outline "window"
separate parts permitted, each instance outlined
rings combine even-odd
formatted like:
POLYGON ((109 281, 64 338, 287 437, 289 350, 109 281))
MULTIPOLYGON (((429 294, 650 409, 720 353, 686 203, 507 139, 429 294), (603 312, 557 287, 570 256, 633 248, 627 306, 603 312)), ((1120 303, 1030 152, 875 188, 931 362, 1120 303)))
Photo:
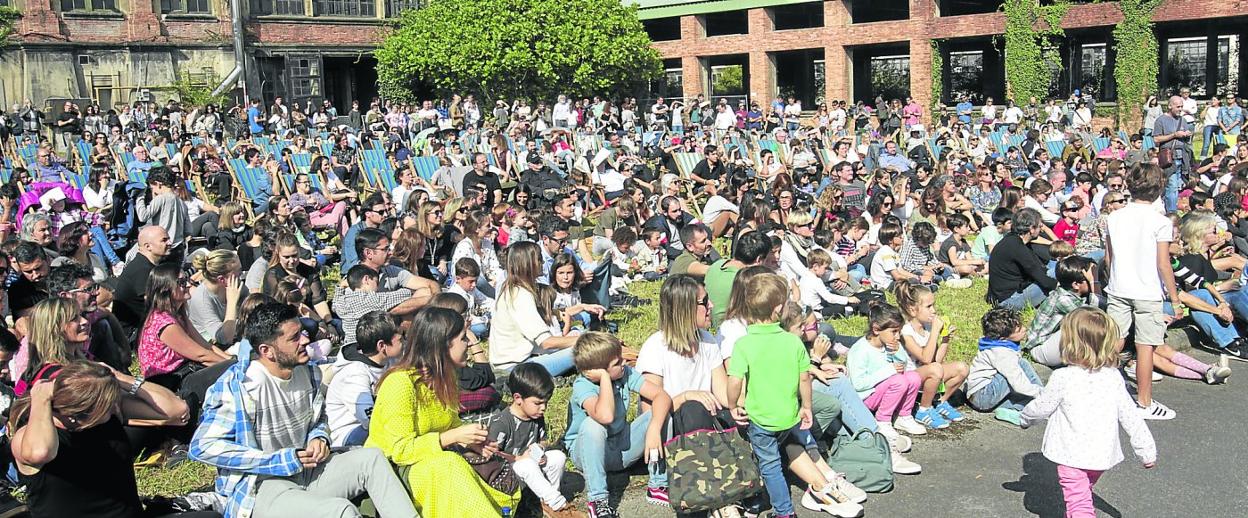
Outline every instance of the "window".
POLYGON ((823 2, 808 2, 796 4, 777 6, 772 9, 775 30, 785 30, 824 27, 823 2))
POLYGON ((257 15, 285 15, 302 16, 306 15, 303 0, 251 0, 251 12, 257 15))
POLYGON ((1241 51, 1239 35, 1226 35, 1218 37, 1217 48, 1218 77, 1216 83, 1217 95, 1222 96, 1229 94, 1236 94, 1240 78, 1239 61, 1238 56, 1241 51))
POLYGON ((749 30, 748 23, 748 14, 747 10, 736 10, 734 11, 729 11, 709 13, 704 16, 705 35, 709 37, 722 35, 743 34, 748 34, 749 30))
POLYGON ((903 99, 909 95, 910 83, 910 59, 908 55, 894 55, 872 57, 869 63, 871 86, 871 91, 877 96, 886 99, 903 99))
POLYGON ((1104 87, 1107 45, 1103 44, 1086 44, 1081 46, 1080 67, 1076 85, 1082 92, 1100 100, 1104 87))
POLYGON ((950 86, 949 99, 954 100, 969 98, 973 104, 981 104, 983 100, 983 85, 984 51, 967 51, 963 52, 949 52, 949 64, 950 86))
POLYGON ((179 13, 196 14, 211 14, 210 4, 208 0, 160 0, 160 10, 161 14, 179 13))
POLYGON ((1206 63, 1207 51, 1207 38, 1203 37, 1195 38, 1180 38, 1168 40, 1168 49, 1166 61, 1164 65, 1167 69, 1170 86, 1176 90, 1185 87, 1190 88, 1192 95, 1196 97, 1204 97, 1208 95, 1207 88, 1206 63))
POLYGON ((117 11, 115 0, 61 0, 60 4, 62 12, 81 11, 117 11))
POLYGON ((315 97, 320 95, 320 83, 318 79, 314 78, 298 78, 292 80, 292 91, 293 97, 298 98, 315 97))
POLYGON ((370 0, 314 0, 314 11, 316 15, 333 16, 366 17, 376 17, 376 5, 374 1, 370 0))
POLYGON ((425 0, 386 0, 386 17, 398 17, 402 11, 409 9, 419 8, 423 6, 425 0))
POLYGON ((642 20, 643 26, 652 41, 668 41, 679 40, 681 37, 680 17, 667 17, 652 19, 642 20))

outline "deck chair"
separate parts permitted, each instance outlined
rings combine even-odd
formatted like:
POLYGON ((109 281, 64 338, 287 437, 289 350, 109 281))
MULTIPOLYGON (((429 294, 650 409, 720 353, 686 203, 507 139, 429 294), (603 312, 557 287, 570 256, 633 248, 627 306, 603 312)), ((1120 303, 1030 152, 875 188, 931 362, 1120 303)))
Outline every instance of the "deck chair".
POLYGON ((1092 151, 1093 155, 1098 153, 1105 148, 1109 147, 1110 143, 1110 137, 1097 137, 1092 139, 1092 151))
POLYGON ((268 195, 262 191, 258 178, 268 174, 261 168, 249 168, 243 159, 232 158, 227 161, 227 166, 230 170, 234 178, 236 191, 240 199, 246 201, 245 206, 251 217, 256 217, 253 207, 267 201, 268 195))
POLYGON ((1046 149, 1051 157, 1061 157, 1067 144, 1064 140, 1045 141, 1046 149))
POLYGON ((426 181, 431 181, 433 176, 440 167, 438 158, 433 156, 412 156, 410 160, 411 167, 420 177, 426 181))
POLYGON ((304 153, 292 153, 288 160, 289 166, 291 171, 297 173, 308 173, 311 168, 312 159, 311 154, 306 152, 304 153))

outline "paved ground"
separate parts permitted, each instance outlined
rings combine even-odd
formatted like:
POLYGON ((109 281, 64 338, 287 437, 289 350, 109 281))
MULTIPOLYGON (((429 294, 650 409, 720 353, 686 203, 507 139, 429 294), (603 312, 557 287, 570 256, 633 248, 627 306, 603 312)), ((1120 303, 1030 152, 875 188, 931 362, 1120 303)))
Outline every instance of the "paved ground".
MULTIPOLYGON (((1149 421, 1159 448, 1158 467, 1144 471, 1131 453, 1125 434, 1122 439, 1126 461, 1106 474, 1094 489, 1099 516, 1126 517, 1175 517, 1234 518, 1248 516, 1248 450, 1244 446, 1244 424, 1248 414, 1248 364, 1233 361, 1230 368, 1238 370, 1227 385, 1212 387, 1200 383, 1169 378, 1154 386, 1155 397, 1177 411, 1179 417, 1169 422, 1149 421)), ((892 493, 871 496, 865 506, 867 516, 925 517, 1061 517, 1065 513, 1054 465, 1039 454, 1044 427, 1020 430, 995 421, 989 415, 975 414, 951 432, 934 433, 916 440, 910 458, 924 465, 924 472, 916 476, 900 476, 892 493)), ((656 518, 672 515, 646 504, 641 489, 625 490, 620 506, 622 516, 656 518)), ((827 516, 801 509, 798 516, 827 516)), ((1198 352, 1193 354, 1204 361, 1213 356, 1198 352)))

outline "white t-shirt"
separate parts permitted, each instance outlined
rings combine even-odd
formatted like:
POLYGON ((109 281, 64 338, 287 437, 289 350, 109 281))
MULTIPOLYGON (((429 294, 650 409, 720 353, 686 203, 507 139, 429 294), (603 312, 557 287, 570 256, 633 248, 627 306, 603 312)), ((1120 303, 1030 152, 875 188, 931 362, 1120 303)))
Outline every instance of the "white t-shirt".
POLYGON ((708 199, 703 209, 703 216, 702 220, 709 223, 715 221, 721 213, 725 212, 740 213, 739 207, 721 196, 715 195, 708 199))
POLYGON ((1160 276, 1156 265, 1157 243, 1173 241, 1173 227, 1170 219, 1159 213, 1149 204, 1133 202, 1109 215, 1107 222, 1108 232, 1107 248, 1111 249, 1110 279, 1105 291, 1114 296, 1135 300, 1162 301, 1164 295, 1160 276))
POLYGON ((637 370, 644 374, 654 374, 663 377, 662 389, 670 395, 674 396, 690 390, 711 391, 712 370, 723 365, 723 358, 720 347, 720 338, 705 331, 701 331, 698 348, 693 357, 686 357, 671 351, 667 346, 662 332, 655 332, 645 341, 640 350, 637 361, 637 370))
POLYGON ((748 326, 742 319, 736 318, 726 320, 721 323, 718 332, 720 339, 720 351, 722 356, 725 360, 730 359, 737 340, 746 335, 748 326))
POLYGON ((870 274, 871 280, 875 287, 879 289, 887 289, 893 282, 891 271, 899 267, 900 255, 890 246, 882 243, 880 247, 876 252, 871 261, 870 274))

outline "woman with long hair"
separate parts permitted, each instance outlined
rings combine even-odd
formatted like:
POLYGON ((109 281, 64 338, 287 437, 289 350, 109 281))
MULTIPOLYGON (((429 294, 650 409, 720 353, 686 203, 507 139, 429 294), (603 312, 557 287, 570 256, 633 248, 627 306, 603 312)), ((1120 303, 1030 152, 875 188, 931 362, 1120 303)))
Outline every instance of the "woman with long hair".
POLYGON ((502 268, 494 248, 493 237, 496 230, 488 213, 483 211, 474 211, 468 215, 464 222, 464 236, 456 245, 449 263, 450 269, 449 274, 452 278, 456 275, 455 270, 455 264, 462 258, 469 258, 475 261, 480 269, 480 275, 477 286, 487 297, 494 298, 496 283, 502 275, 502 268))
MULTIPOLYGON (((10 411, 8 425, 12 435, 12 451, 21 483, 26 487, 27 504, 32 516, 107 516, 130 517, 147 516, 139 499, 133 464, 136 452, 127 439, 122 420, 168 420, 169 416, 150 403, 171 396, 165 390, 111 370, 104 365, 78 360, 72 360, 49 370, 28 395, 17 400, 10 411)), ((220 516, 214 511, 169 514, 184 518, 206 518, 220 516)))
POLYGON ((147 317, 142 327, 138 340, 138 354, 141 374, 149 381, 176 391, 185 377, 207 366, 228 360, 229 356, 213 347, 196 332, 187 312, 187 304, 191 295, 191 281, 178 264, 165 263, 155 267, 148 278, 145 298, 147 317))
POLYGON ((92 162, 87 184, 83 187, 82 192, 87 210, 106 211, 111 210, 113 202, 112 197, 115 184, 113 177, 112 166, 110 162, 103 160, 92 162))
POLYGON ((313 186, 311 178, 308 174, 300 173, 295 176, 294 181, 295 192, 291 194, 289 200, 291 208, 295 210, 303 210, 308 216, 313 226, 320 229, 331 228, 338 230, 341 235, 345 235, 351 224, 351 219, 346 217, 349 206, 345 200, 350 196, 342 193, 327 197, 318 189, 313 186))
POLYGON ((424 266, 418 274, 430 278, 440 279, 444 277, 448 269, 446 262, 439 259, 438 252, 442 237, 445 210, 439 202, 427 201, 420 206, 416 216, 416 223, 414 228, 418 231, 424 241, 422 260, 424 266))
POLYGON ((47 364, 60 364, 77 359, 86 359, 85 351, 91 339, 89 321, 81 315, 79 306, 72 298, 52 297, 38 303, 32 308, 28 334, 9 363, 10 371, 17 395, 24 395, 33 383, 39 370, 47 364))
POLYGON ((673 399, 673 411, 679 411, 685 402, 695 402, 711 415, 734 405, 727 398, 727 376, 723 364, 719 337, 710 332, 712 304, 701 282, 691 276, 682 274, 670 277, 663 284, 660 292, 658 329, 642 345, 637 362, 637 369, 648 380, 662 387, 673 399))
POLYGON ((490 362, 495 368, 510 369, 519 363, 528 361, 540 364, 554 376, 561 375, 572 370, 574 366, 572 352, 577 336, 553 336, 547 322, 542 319, 536 307, 537 280, 543 273, 542 255, 537 244, 533 242, 522 242, 509 246, 506 264, 506 279, 499 288, 490 333, 490 362))
POLYGON ((276 297, 278 283, 290 276, 298 276, 306 281, 305 287, 308 295, 306 303, 315 309, 323 321, 328 323, 331 318, 326 291, 323 286, 319 269, 315 266, 307 264, 300 259, 300 248, 297 236, 285 231, 280 231, 275 238, 272 254, 268 262, 269 266, 264 278, 262 292, 276 297))
POLYGON ((366 447, 377 447, 405 476, 417 510, 425 517, 454 517, 497 516, 503 506, 513 507, 520 496, 503 494, 490 487, 455 449, 469 449, 479 453, 487 450, 487 429, 479 424, 463 424, 458 414, 460 396, 458 370, 467 364, 466 326, 464 317, 452 310, 438 307, 426 307, 416 312, 403 352, 379 381, 366 447))

